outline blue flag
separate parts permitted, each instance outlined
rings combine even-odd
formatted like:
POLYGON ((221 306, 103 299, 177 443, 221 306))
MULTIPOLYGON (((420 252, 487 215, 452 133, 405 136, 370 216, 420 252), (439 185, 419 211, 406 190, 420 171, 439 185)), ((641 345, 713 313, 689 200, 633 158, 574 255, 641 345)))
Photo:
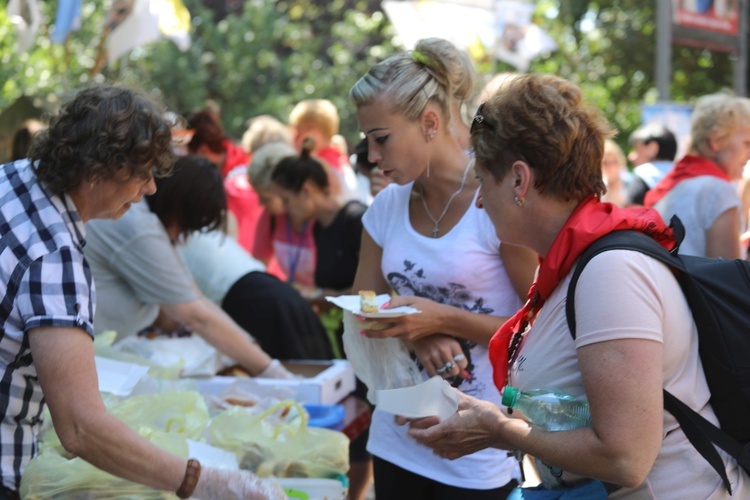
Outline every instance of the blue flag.
POLYGON ((80 22, 81 0, 58 0, 58 5, 57 14, 53 31, 51 37, 52 43, 63 44, 70 32, 79 28, 80 22))

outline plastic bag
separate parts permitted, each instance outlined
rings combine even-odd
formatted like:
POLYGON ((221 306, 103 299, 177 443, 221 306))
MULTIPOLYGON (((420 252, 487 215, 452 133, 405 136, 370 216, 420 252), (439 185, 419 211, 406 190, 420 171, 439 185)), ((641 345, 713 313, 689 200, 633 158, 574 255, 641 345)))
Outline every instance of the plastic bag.
POLYGON ((356 375, 368 388, 367 398, 371 403, 376 405, 376 391, 383 389, 394 389, 414 386, 424 381, 424 375, 420 372, 417 364, 402 341, 396 338, 372 339, 358 334, 361 328, 356 324, 356 320, 351 312, 344 310, 344 331, 343 338, 346 355, 356 375))
POLYGON ((151 339, 144 337, 127 337, 117 342, 112 348, 123 353, 136 355, 145 358, 154 364, 165 368, 174 367, 181 363, 182 369, 179 375, 184 377, 193 376, 213 376, 227 364, 227 360, 218 351, 199 336, 194 335, 187 337, 178 337, 174 338, 162 337, 151 339))
MULTIPOLYGON (((193 391, 171 391, 166 393, 138 396, 120 401, 113 399, 104 400, 109 413, 122 421, 131 428, 143 434, 151 431, 180 434, 182 437, 200 441, 209 421, 209 415, 204 398, 200 393, 193 391)), ((63 456, 67 455, 53 427, 51 428, 40 442, 40 454, 49 449, 63 456)))
POLYGON ((207 391, 202 391, 211 414, 217 414, 234 406, 241 406, 247 408, 250 413, 260 414, 284 400, 291 399, 297 400, 299 396, 291 387, 282 387, 261 385, 251 378, 238 378, 219 392, 213 392, 209 391, 211 380, 203 381, 198 385, 205 387, 207 391))
POLYGON ((193 391, 173 391, 160 394, 138 396, 127 399, 110 407, 109 412, 132 428, 137 429, 144 427, 158 431, 170 433, 179 433, 188 438, 199 441, 209 421, 209 415, 204 398, 200 393, 193 391))
POLYGON ((212 419, 209 429, 211 444, 235 453, 242 469, 250 470, 259 476, 338 478, 349 470, 348 450, 350 440, 342 433, 328 429, 308 427, 308 415, 298 403, 288 400, 279 403, 261 414, 254 415, 241 407, 234 407, 212 419))
MULTIPOLYGON (((24 471, 19 492, 21 497, 28 500, 63 498, 67 500, 131 499, 136 498, 149 500, 176 499, 176 495, 169 492, 159 491, 112 475, 97 468, 80 458, 69 459, 61 455, 54 450, 48 449, 30 461, 24 471)), ((161 448, 185 458, 188 452, 187 442, 184 436, 143 429, 142 435, 161 448)))
POLYGON ((149 375, 154 378, 171 380, 178 379, 184 368, 185 360, 179 360, 171 365, 165 366, 152 361, 142 355, 125 351, 112 345, 116 338, 116 331, 106 331, 95 336, 94 341, 95 354, 101 357, 140 365, 149 367, 149 375))

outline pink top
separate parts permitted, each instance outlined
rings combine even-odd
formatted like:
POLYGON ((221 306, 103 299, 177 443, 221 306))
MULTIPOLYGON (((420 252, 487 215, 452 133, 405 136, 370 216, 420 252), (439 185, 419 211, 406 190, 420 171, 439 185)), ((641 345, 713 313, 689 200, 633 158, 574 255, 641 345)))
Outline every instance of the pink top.
POLYGON ((316 251, 312 228, 313 223, 307 223, 301 233, 296 232, 292 228, 288 218, 285 214, 272 216, 265 210, 256 231, 252 252, 253 256, 268 263, 268 270, 282 279, 299 286, 314 287, 314 275, 316 259, 316 251), (274 256, 278 267, 273 266, 270 260, 274 256))

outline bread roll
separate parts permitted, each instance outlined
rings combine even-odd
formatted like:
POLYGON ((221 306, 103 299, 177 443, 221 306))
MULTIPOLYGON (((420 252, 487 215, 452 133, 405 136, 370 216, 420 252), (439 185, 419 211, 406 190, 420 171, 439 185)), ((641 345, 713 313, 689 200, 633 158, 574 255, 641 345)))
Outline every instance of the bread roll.
POLYGON ((362 291, 359 291, 360 301, 360 309, 362 313, 375 313, 379 311, 379 307, 377 303, 376 296, 375 292, 370 290, 366 290, 362 291))

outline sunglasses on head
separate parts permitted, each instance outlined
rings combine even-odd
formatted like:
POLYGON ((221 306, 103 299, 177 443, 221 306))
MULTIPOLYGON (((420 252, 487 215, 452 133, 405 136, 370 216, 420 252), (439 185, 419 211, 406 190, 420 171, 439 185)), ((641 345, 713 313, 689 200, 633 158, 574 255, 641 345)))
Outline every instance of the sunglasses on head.
POLYGON ((486 103, 480 104, 472 121, 470 128, 470 134, 473 134, 476 128, 482 124, 486 125, 491 131, 495 130, 494 126, 489 123, 486 119, 484 115, 482 115, 482 110, 486 103))

